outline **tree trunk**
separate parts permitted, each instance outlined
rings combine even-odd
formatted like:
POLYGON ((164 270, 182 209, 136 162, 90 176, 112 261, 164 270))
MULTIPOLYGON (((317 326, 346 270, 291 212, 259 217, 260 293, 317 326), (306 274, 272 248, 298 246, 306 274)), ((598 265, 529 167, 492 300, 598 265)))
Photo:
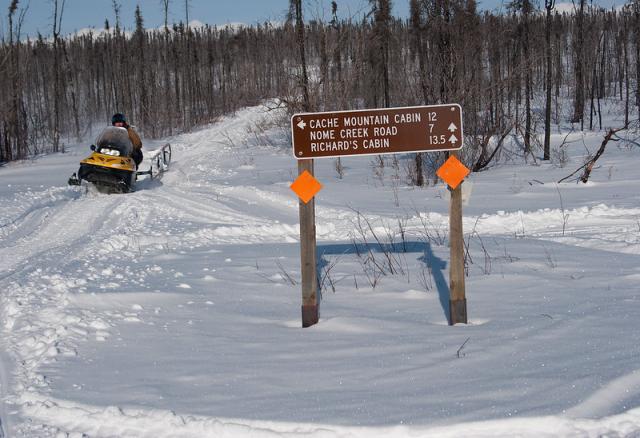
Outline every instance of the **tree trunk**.
POLYGON ((636 105, 638 109, 638 117, 640 120, 640 0, 635 0, 633 4, 634 4, 634 10, 635 24, 634 28, 636 52, 635 56, 636 60, 636 105))
POLYGON ((60 148, 60 104, 61 99, 60 84, 59 47, 60 41, 59 37, 58 14, 58 0, 54 0, 54 16, 53 20, 54 54, 53 52, 54 60, 53 72, 54 92, 53 101, 54 105, 53 112, 53 136, 52 140, 53 146, 53 152, 58 152, 60 148))
POLYGON ((551 15, 554 5, 555 0, 545 0, 546 16, 546 25, 545 29, 546 49, 546 90, 545 113, 545 127, 543 160, 550 160, 550 144, 551 122, 551 107, 552 85, 552 66, 551 33, 551 15))
POLYGON ((572 123, 583 122, 584 106, 584 76, 583 72, 584 60, 584 12, 586 0, 580 0, 580 5, 577 17, 577 41, 574 49, 575 55, 575 84, 574 107, 574 113, 572 119, 572 123))
POLYGON ((307 69, 305 48, 304 25, 302 11, 302 0, 293 0, 295 8, 297 42, 299 50, 300 62, 302 73, 301 83, 303 96, 303 111, 308 112, 311 108, 309 90, 309 86, 307 69))

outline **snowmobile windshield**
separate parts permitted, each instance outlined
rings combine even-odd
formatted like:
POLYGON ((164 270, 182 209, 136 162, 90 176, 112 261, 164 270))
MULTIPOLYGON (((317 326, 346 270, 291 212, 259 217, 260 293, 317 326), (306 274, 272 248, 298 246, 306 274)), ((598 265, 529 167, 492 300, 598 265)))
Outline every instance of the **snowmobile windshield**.
POLYGON ((118 151, 120 156, 130 157, 133 151, 133 147, 126 128, 118 127, 106 127, 96 140, 97 151, 103 153, 113 155, 113 151, 118 151))

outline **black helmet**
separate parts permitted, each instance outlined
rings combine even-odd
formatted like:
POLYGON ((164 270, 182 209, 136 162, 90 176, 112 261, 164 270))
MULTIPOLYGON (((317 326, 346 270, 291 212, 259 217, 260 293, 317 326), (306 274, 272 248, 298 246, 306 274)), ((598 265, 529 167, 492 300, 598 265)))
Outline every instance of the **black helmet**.
POLYGON ((117 113, 112 116, 112 125, 119 122, 126 124, 127 123, 126 118, 123 113, 117 113))

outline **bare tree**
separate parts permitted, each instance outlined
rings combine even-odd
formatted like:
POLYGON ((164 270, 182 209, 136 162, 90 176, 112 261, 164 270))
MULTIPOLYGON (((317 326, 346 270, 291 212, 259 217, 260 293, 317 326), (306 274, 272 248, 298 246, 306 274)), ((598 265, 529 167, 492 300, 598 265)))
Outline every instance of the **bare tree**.
MULTIPOLYGON (((170 30, 168 24, 168 17, 170 2, 170 0, 161 0, 162 2, 164 17, 164 27, 163 40, 164 46, 168 49, 161 52, 162 64, 163 88, 162 93, 165 104, 170 101, 171 87, 169 69, 169 58, 167 53, 170 46, 169 40, 170 36, 170 30)), ((171 134, 171 124, 168 119, 168 115, 169 109, 167 108, 159 114, 156 114, 155 125, 162 127, 159 132, 166 134, 171 134)))
POLYGON ((544 151, 543 160, 550 160, 550 143, 551 121, 551 112, 552 72, 552 58, 551 35, 551 29, 552 23, 551 19, 553 10, 555 5, 555 0, 545 0, 546 17, 545 22, 545 39, 546 45, 545 49, 546 67, 546 81, 545 120, 544 151))
POLYGON ((579 0, 579 4, 580 4, 576 18, 577 35, 575 35, 574 52, 574 70, 575 74, 574 103, 574 112, 571 120, 573 124, 580 121, 582 126, 584 123, 584 72, 584 26, 585 6, 586 0, 579 0))
POLYGON ((638 117, 640 121, 640 0, 633 0, 631 4, 632 4, 635 42, 636 54, 635 52, 636 66, 636 104, 638 111, 638 117))
POLYGON ((121 4, 116 0, 112 0, 112 7, 114 11, 116 23, 115 21, 115 29, 116 33, 119 33, 120 29, 120 18, 121 4))
POLYGON ((300 66, 302 71, 300 81, 301 81, 302 95, 303 99, 302 108, 303 111, 310 111, 311 107, 309 89, 309 83, 307 69, 306 53, 305 48, 304 22, 302 12, 302 0, 290 0, 290 8, 289 17, 294 18, 295 20, 296 38, 299 51, 299 58, 300 66))
POLYGON ((14 22, 14 16, 18 8, 19 0, 12 0, 10 5, 8 14, 9 28, 9 51, 8 56, 9 84, 11 85, 10 100, 7 118, 3 117, 2 129, 3 133, 0 133, 0 141, 4 140, 4 148, 0 147, 0 161, 10 161, 15 158, 21 159, 27 155, 27 139, 26 116, 24 108, 22 85, 20 70, 21 63, 20 54, 21 45, 20 40, 21 27, 26 9, 22 11, 18 18, 17 22, 14 22))
POLYGON ((525 156, 532 154, 531 145, 532 124, 531 105, 532 83, 532 68, 530 52, 531 52, 530 41, 530 25, 531 15, 533 11, 533 6, 530 0, 517 0, 512 3, 512 6, 520 11, 522 15, 522 39, 521 43, 523 51, 523 58, 524 64, 521 68, 525 71, 525 120, 524 143, 524 148, 525 156))
POLYGON ((60 151, 60 120, 61 102, 63 98, 60 73, 60 34, 65 3, 65 0, 53 0, 53 5, 54 9, 53 14, 52 32, 54 40, 54 76, 53 80, 54 86, 53 102, 54 100, 52 140, 54 153, 60 151))
MULTIPOLYGON (((390 107, 391 103, 390 99, 389 68, 389 46, 391 35, 390 29, 391 19, 391 0, 369 0, 374 18, 373 31, 371 42, 370 54, 370 58, 374 75, 376 79, 373 85, 376 89, 382 88, 383 100, 382 105, 386 108, 390 107)), ((378 106, 378 102, 374 102, 374 106, 378 106)))
POLYGON ((139 5, 135 8, 135 22, 136 28, 134 36, 135 42, 136 40, 137 52, 140 58, 137 63, 137 73, 138 75, 136 87, 140 97, 139 107, 140 111, 139 111, 141 127, 143 132, 149 127, 149 96, 147 90, 147 86, 148 82, 146 76, 146 57, 145 53, 146 45, 146 35, 144 27, 144 22, 139 5))
POLYGON ((169 33, 168 20, 168 13, 170 4, 170 0, 161 0, 161 4, 163 9, 164 22, 164 26, 165 32, 169 33))
POLYGON ((594 166, 597 161, 603 154, 609 141, 619 141, 619 138, 615 135, 622 130, 627 129, 627 125, 623 127, 615 128, 609 128, 598 150, 594 155, 590 155, 585 163, 575 171, 569 175, 559 180, 558 183, 562 182, 567 180, 582 170, 582 175, 578 178, 582 183, 587 183, 594 166))
MULTIPOLYGON (((425 75, 426 70, 427 56, 427 52, 424 46, 424 30, 426 26, 424 19, 422 4, 419 0, 410 0, 410 18, 412 38, 411 43, 411 48, 418 61, 418 73, 420 77, 420 86, 424 105, 429 104, 429 94, 427 82, 425 75)), ((424 186, 423 157, 421 153, 415 153, 415 185, 420 187, 424 186)))

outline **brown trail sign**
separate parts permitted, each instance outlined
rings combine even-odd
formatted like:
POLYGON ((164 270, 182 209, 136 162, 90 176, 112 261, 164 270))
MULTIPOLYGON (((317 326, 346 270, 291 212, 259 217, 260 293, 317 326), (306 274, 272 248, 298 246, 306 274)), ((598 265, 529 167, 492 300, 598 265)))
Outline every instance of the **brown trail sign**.
POLYGON ((431 151, 446 151, 459 150, 463 146, 462 123, 462 110, 459 104, 440 105, 312 113, 300 113, 292 116, 291 123, 294 155, 296 159, 324 158, 342 156, 431 151))
POLYGON ((464 273, 464 247, 462 221, 461 183, 469 171, 455 156, 463 144, 462 111, 459 104, 442 105, 294 114, 291 119, 293 153, 298 162, 300 177, 290 186, 300 198, 301 269, 302 277, 302 327, 308 327, 318 323, 320 302, 318 290, 315 253, 316 243, 314 204, 314 196, 322 186, 313 176, 313 159, 357 155, 386 154, 431 151, 451 151, 451 157, 438 171, 438 175, 450 185, 452 191, 450 209, 450 252, 451 256, 450 279, 449 324, 467 323, 467 309, 464 273))

